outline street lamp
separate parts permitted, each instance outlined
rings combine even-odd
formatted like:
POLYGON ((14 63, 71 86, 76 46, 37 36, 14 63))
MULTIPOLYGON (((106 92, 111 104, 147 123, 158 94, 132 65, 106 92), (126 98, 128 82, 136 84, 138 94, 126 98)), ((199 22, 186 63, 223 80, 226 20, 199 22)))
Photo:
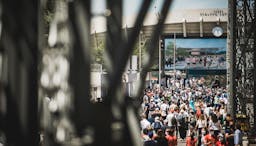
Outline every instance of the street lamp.
POLYGON ((139 71, 143 70, 142 69, 142 45, 143 47, 142 36, 143 32, 141 31, 140 30, 139 41, 139 71))
POLYGON ((159 38, 159 75, 158 79, 159 83, 159 87, 161 87, 161 45, 162 41, 160 35, 159 38))
MULTIPOLYGON (((158 45, 159 53, 159 70, 158 79, 159 89, 161 86, 161 42, 162 44, 161 40, 162 42, 160 35, 158 41, 159 39, 159 47, 158 45)), ((160 18, 160 14, 157 9, 157 8, 156 4, 154 7, 156 16, 156 18, 158 21, 159 23, 160 18)))
POLYGON ((176 33, 174 33, 174 45, 173 49, 174 47, 173 56, 173 70, 174 76, 174 80, 176 80, 176 33))

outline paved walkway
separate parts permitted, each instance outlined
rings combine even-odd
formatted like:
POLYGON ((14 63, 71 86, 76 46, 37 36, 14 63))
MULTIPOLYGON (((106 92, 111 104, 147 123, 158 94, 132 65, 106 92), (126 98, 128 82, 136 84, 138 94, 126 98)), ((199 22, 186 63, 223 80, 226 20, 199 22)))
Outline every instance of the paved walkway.
POLYGON ((185 141, 180 141, 178 138, 178 142, 177 146, 186 146, 186 141, 184 140, 185 141))
MULTIPOLYGON (((247 138, 245 137, 243 137, 243 146, 251 146, 256 146, 256 144, 251 144, 249 145, 248 142, 247 138)), ((176 145, 181 146, 186 146, 186 142, 184 141, 180 141, 182 140, 178 139, 178 144, 176 145)))

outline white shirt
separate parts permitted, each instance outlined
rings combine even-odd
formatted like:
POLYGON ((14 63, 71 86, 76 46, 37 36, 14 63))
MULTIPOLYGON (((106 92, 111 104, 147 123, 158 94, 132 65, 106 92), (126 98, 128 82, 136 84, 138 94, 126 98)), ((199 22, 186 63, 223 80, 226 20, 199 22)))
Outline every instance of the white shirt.
POLYGON ((206 121, 204 120, 197 120, 197 122, 198 128, 202 128, 206 127, 206 121))
POLYGON ((149 128, 151 124, 150 123, 147 119, 142 119, 140 122, 141 128, 144 129, 149 128))
POLYGON ((207 107, 204 109, 204 112, 209 118, 210 114, 210 109, 211 108, 207 107))
POLYGON ((168 104, 164 103, 160 105, 160 108, 161 110, 166 112, 168 110, 169 106, 168 104))
POLYGON ((169 113, 166 118, 168 126, 172 126, 172 119, 174 116, 174 114, 173 113, 169 113))

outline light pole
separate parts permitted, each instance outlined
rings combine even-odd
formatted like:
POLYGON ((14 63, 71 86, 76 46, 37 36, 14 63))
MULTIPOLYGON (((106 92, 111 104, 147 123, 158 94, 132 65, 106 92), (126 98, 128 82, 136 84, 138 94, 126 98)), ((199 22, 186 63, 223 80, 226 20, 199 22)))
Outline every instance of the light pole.
POLYGON ((176 33, 174 33, 174 45, 173 49, 174 47, 173 56, 173 70, 174 76, 174 80, 176 80, 176 33))
MULTIPOLYGON (((159 39, 159 47, 158 45, 159 49, 159 69, 158 72, 159 70, 158 78, 159 90, 161 87, 161 42, 162 44, 161 40, 162 42, 160 35, 158 41, 159 39)), ((159 23, 160 18, 160 14, 157 10, 156 4, 154 7, 156 16, 156 18, 158 21, 159 23)))
POLYGON ((158 76, 159 83, 159 87, 161 87, 161 42, 162 44, 161 40, 162 41, 159 35, 159 78, 158 76))
POLYGON ((140 30, 139 41, 139 71, 143 70, 142 69, 142 36, 143 32, 141 31, 140 30))

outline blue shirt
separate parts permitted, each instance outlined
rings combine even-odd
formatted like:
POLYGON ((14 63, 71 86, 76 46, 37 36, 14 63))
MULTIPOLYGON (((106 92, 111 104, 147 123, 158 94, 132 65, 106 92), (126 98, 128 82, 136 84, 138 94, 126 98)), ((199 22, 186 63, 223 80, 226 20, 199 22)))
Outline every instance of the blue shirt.
POLYGON ((189 105, 193 110, 195 113, 195 108, 194 101, 192 100, 190 100, 189 105))
POLYGON ((235 145, 243 143, 242 142, 242 132, 238 129, 236 129, 235 132, 234 139, 234 143, 235 145))

